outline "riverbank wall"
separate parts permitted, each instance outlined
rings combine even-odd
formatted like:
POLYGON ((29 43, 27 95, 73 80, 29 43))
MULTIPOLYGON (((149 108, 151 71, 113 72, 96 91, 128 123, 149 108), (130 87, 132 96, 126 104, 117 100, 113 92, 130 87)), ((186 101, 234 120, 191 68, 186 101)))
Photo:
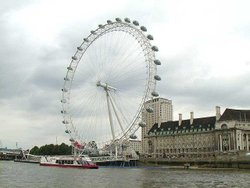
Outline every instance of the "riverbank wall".
POLYGON ((160 158, 146 157, 148 158, 142 157, 140 158, 139 163, 141 165, 161 165, 187 167, 187 168, 191 167, 208 168, 231 168, 246 169, 250 169, 250 155, 246 155, 246 153, 244 152, 239 152, 235 153, 222 153, 215 155, 211 157, 201 158, 160 158))

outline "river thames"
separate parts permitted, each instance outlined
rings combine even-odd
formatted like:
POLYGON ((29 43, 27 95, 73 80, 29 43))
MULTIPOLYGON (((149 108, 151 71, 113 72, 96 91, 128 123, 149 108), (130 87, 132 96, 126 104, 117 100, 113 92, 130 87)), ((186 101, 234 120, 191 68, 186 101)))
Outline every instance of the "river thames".
POLYGON ((227 169, 205 170, 197 169, 195 170, 191 169, 187 170, 183 169, 170 169, 166 167, 162 168, 154 167, 122 168, 112 168, 102 167, 98 169, 89 170, 87 169, 76 169, 49 167, 43 167, 36 164, 18 163, 11 161, 0 161, 0 188, 16 188, 14 187, 22 188, 43 188, 45 187, 60 188, 87 187, 92 188, 107 188, 111 187, 120 188, 149 188, 153 187, 158 188, 164 187, 191 188, 203 188, 211 187, 226 188, 230 187, 247 188, 250 184, 250 170, 231 170, 227 169))

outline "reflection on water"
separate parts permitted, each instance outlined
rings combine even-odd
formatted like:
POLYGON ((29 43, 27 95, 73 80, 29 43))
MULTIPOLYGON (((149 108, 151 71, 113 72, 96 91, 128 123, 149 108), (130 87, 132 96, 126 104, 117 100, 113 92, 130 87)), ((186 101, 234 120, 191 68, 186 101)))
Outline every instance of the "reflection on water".
POLYGON ((240 188, 249 187, 250 183, 250 170, 227 170, 229 169, 221 170, 188 170, 180 169, 176 170, 165 168, 105 168, 103 167, 96 170, 80 169, 68 169, 52 167, 41 167, 36 164, 17 163, 10 161, 0 161, 0 187, 3 188, 22 187, 29 188, 34 187, 38 188, 47 187, 59 188, 78 187, 96 187, 101 188, 106 187, 131 188, 135 188, 139 187, 148 188, 154 187, 158 188, 162 187, 195 188, 219 187, 218 188, 238 187, 240 188))

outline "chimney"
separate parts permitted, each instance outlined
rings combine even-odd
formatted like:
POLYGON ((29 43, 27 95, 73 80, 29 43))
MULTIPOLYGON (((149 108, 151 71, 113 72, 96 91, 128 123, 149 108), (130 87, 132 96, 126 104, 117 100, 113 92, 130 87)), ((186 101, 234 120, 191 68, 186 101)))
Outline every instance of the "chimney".
POLYGON ((216 106, 216 120, 218 121, 220 118, 221 117, 220 108, 219 106, 216 106))
POLYGON ((182 115, 183 114, 179 113, 179 127, 181 125, 182 121, 182 115))
POLYGON ((161 122, 161 117, 159 117, 158 122, 158 128, 160 128, 161 122))
POLYGON ((193 123, 194 116, 194 112, 190 112, 190 125, 194 124, 193 123))

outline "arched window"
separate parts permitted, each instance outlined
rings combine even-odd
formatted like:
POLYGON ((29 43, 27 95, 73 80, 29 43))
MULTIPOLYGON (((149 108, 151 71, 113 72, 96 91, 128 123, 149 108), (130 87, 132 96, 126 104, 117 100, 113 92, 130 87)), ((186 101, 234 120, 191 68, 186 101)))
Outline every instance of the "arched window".
POLYGON ((222 124, 221 127, 221 129, 228 129, 228 128, 227 124, 222 124))

